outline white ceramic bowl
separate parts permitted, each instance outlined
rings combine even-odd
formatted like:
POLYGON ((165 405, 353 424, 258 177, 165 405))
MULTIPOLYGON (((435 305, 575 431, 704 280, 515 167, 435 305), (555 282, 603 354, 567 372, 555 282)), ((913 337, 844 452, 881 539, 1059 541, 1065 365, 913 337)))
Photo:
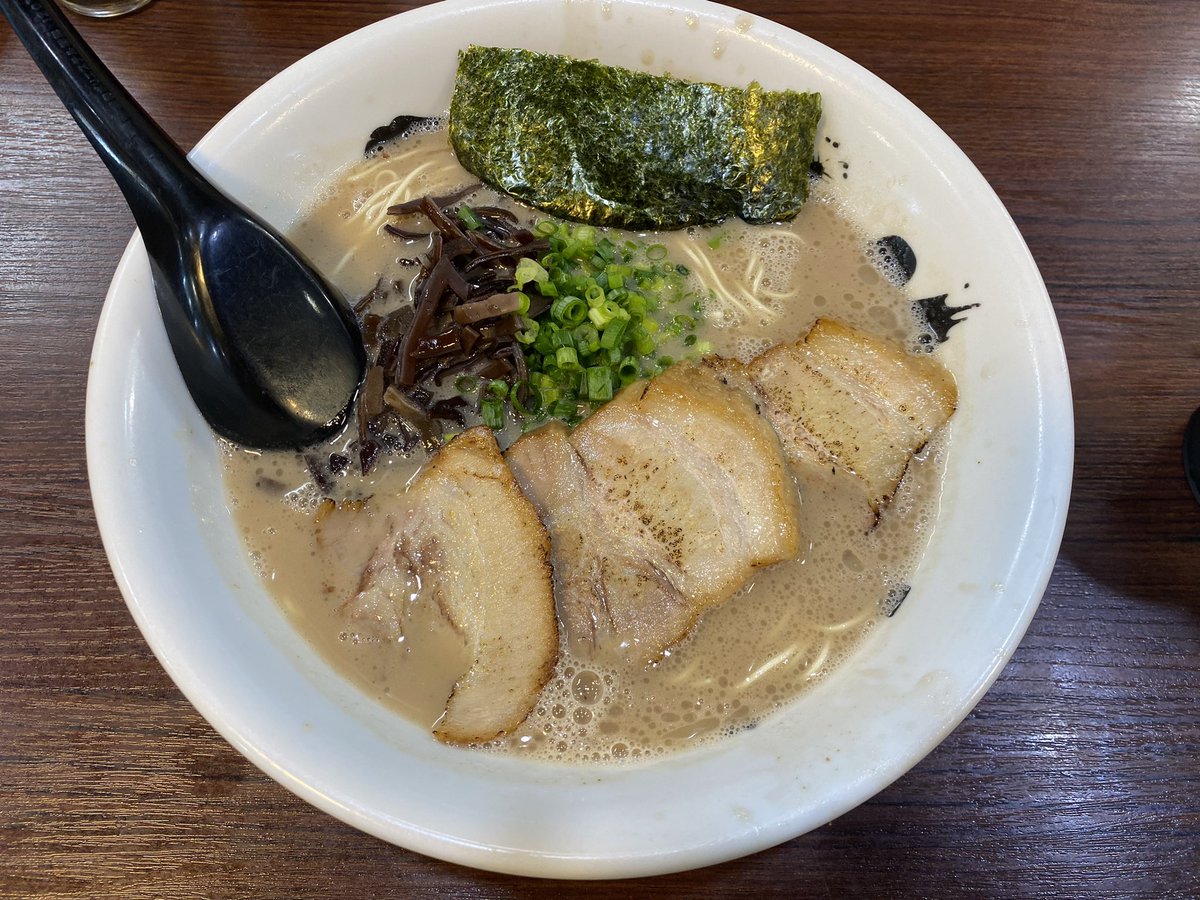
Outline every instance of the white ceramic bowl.
POLYGON ((825 133, 838 139, 853 176, 838 184, 876 233, 906 235, 921 259, 912 290, 980 303, 943 349, 961 389, 938 524, 903 609, 833 676, 760 727, 720 743, 662 761, 608 768, 560 766, 449 748, 372 702, 339 676, 291 629, 248 565, 225 502, 216 443, 188 398, 161 327, 141 240, 135 235, 116 272, 95 342, 87 407, 89 472, 100 529, 119 585, 142 632, 167 671, 204 717, 241 752, 284 786, 323 810, 375 836, 433 856, 487 869, 544 876, 611 877, 660 873, 713 863, 762 849, 826 823, 879 791, 927 754, 972 708, 1008 660, 1038 604, 1059 546, 1069 494, 1073 438, 1067 368, 1052 309, 1035 265, 1006 211, 973 165, 926 116, 871 74, 828 48, 776 24, 699 0, 453 0, 377 23, 303 59, 250 96, 217 125, 191 155, 219 184, 282 228, 329 173, 356 157, 371 129, 400 113, 437 114, 447 108, 457 50, 472 42, 554 51, 698 79, 822 91, 825 98, 825 133))

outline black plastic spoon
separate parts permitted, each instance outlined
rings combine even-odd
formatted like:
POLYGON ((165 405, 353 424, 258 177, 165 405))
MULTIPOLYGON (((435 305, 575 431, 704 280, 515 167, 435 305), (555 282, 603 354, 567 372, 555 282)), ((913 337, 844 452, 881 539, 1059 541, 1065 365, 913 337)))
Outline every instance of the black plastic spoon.
POLYGON ((218 434, 256 449, 299 447, 327 437, 341 425, 363 374, 365 355, 356 320, 342 298, 271 227, 216 189, 122 87, 50 0, 0 0, 0 9, 111 172, 131 208, 147 249, 160 312, 183 378, 199 410, 218 434))

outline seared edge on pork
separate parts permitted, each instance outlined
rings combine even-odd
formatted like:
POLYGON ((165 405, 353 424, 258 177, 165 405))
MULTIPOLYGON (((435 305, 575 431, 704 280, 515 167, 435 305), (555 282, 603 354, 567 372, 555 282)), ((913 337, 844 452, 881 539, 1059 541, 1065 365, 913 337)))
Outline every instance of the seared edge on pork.
POLYGON ((653 380, 632 384, 571 432, 559 424, 549 424, 521 438, 509 449, 507 458, 524 490, 533 500, 553 536, 553 559, 559 612, 568 635, 585 652, 604 646, 651 661, 685 636, 705 609, 729 599, 746 581, 754 568, 793 557, 800 546, 795 491, 777 438, 746 395, 725 385, 709 370, 694 364, 679 364, 653 380))

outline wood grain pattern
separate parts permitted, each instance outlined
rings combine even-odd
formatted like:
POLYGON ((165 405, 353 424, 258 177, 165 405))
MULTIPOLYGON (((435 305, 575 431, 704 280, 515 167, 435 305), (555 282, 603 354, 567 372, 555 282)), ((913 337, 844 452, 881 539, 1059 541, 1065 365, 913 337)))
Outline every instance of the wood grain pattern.
MULTIPOLYGON (((1012 212, 1042 270, 1060 320, 1072 372, 1078 435, 1076 477, 1065 543, 1041 610, 1013 661, 974 713, 928 758, 880 796, 820 830, 755 856, 697 872, 641 881, 568 885, 470 871, 383 844, 308 808, 249 765, 205 724, 164 675, 131 621, 108 568, 90 509, 83 445, 85 386, 91 339, 109 278, 133 226, 114 185, 5 25, 0 30, 0 538, 0 896, 447 896, 481 898, 585 896, 1200 896, 1200 512, 1180 474, 1180 433, 1200 394, 1200 4, 1190 0, 1015 0, 1009 3, 921 0, 903 4, 856 0, 824 5, 748 0, 741 6, 805 32, 870 68, 928 112, 972 158, 1012 212)), ((83 22, 81 30, 145 106, 186 147, 260 83, 313 48, 410 5, 382 0, 158 0, 141 14, 111 22, 83 22)))

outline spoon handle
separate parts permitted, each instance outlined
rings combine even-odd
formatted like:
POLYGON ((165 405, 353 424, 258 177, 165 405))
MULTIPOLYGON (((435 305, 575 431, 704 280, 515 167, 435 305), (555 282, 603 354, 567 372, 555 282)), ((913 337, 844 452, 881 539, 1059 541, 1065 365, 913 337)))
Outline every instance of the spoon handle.
POLYGON ((165 197, 184 202, 203 197, 211 190, 180 149, 127 92, 76 31, 52 0, 0 0, 0 7, 28 52, 98 153, 120 187, 140 227, 163 223, 165 197))

